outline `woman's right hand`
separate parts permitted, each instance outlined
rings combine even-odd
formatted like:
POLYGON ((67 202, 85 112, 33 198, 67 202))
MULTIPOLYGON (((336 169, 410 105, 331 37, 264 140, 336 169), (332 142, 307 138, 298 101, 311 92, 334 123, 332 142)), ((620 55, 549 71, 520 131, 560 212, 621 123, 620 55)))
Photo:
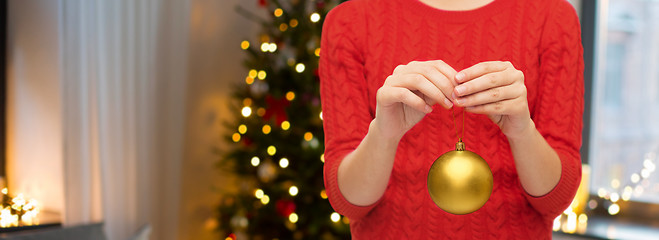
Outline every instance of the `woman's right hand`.
POLYGON ((449 110, 453 105, 453 100, 450 99, 454 88, 457 84, 455 80, 456 71, 450 66, 441 60, 436 60, 432 61, 413 61, 405 65, 398 65, 393 72, 385 81, 382 87, 377 90, 377 101, 376 114, 374 123, 378 129, 387 139, 391 139, 397 141, 427 114, 431 112, 434 104, 438 103, 449 110))

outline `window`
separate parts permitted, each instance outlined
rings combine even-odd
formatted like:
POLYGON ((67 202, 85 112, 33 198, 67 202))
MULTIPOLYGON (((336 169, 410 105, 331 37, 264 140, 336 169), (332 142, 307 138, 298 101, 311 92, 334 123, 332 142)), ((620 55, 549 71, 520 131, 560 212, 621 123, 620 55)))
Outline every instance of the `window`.
POLYGON ((615 194, 622 199, 631 197, 631 201, 659 204, 659 173, 654 171, 659 161, 658 157, 659 153, 659 23, 659 0, 604 0, 598 2, 596 16, 594 67, 593 80, 591 88, 592 102, 590 120, 584 126, 590 130, 588 147, 588 158, 592 171, 590 192, 595 195, 615 194))

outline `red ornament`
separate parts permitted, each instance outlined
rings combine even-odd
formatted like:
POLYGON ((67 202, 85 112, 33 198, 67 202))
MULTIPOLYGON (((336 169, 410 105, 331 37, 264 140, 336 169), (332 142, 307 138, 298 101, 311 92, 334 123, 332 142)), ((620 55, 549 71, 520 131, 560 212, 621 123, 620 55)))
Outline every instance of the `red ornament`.
POLYGON ((290 200, 280 200, 276 202, 276 210, 278 214, 282 216, 287 217, 292 213, 295 212, 296 206, 294 202, 290 200))
POLYGON ((263 114, 263 119, 267 121, 274 117, 277 125, 281 125, 282 122, 287 121, 287 116, 285 108, 291 103, 284 97, 277 99, 273 98, 270 94, 266 98, 266 102, 268 106, 264 115, 263 114))

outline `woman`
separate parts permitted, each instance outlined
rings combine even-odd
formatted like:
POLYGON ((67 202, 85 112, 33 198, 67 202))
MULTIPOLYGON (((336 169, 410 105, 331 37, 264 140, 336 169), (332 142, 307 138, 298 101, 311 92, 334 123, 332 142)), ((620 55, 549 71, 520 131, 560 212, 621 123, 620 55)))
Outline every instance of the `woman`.
POLYGON ((326 18, 321 42, 322 52, 320 66, 321 88, 326 144, 325 183, 330 202, 336 211, 350 218, 351 232, 354 239, 389 239, 394 237, 406 239, 448 238, 455 239, 550 239, 553 219, 569 205, 578 187, 581 175, 580 155, 583 102, 583 62, 578 19, 572 6, 564 0, 352 0, 337 6, 326 18), (468 149, 481 155, 491 167, 494 178, 492 196, 478 211, 464 215, 453 215, 438 208, 428 194, 426 182, 430 166, 438 156, 453 149, 456 141, 454 115, 459 121, 463 113, 465 117, 463 138, 468 149))

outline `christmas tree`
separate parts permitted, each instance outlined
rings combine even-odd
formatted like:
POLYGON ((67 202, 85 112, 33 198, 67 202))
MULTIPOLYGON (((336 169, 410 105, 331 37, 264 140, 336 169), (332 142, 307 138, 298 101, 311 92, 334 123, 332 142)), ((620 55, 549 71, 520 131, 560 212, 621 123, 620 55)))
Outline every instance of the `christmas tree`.
POLYGON ((262 32, 258 42, 243 41, 239 46, 247 52, 245 82, 235 87, 232 109, 235 113, 235 119, 225 125, 231 133, 226 138, 231 148, 221 150, 220 167, 236 174, 239 178, 238 191, 223 193, 219 205, 219 230, 224 238, 277 239, 344 239, 349 237, 348 219, 339 215, 329 205, 323 184, 324 142, 319 90, 318 61, 321 53, 320 39, 323 20, 328 11, 342 1, 276 0, 259 0, 260 11, 268 11, 268 19, 261 19, 250 10, 237 9, 249 19, 259 21, 262 25, 262 32))

